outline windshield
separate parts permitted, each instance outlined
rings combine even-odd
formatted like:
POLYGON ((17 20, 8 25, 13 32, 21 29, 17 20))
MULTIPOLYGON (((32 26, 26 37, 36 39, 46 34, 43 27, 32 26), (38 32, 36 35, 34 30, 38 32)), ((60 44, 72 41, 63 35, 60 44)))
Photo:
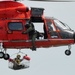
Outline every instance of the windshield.
POLYGON ((56 24, 57 28, 70 30, 72 29, 66 24, 60 21, 56 20, 54 20, 55 24, 56 24))

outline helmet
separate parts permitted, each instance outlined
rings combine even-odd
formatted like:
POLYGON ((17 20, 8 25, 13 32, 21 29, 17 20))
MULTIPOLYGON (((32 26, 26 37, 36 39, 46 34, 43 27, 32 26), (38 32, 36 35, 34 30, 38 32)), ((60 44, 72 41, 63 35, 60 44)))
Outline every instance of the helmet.
POLYGON ((18 58, 20 58, 22 56, 18 54, 17 57, 18 58))
POLYGON ((28 28, 30 27, 30 24, 28 23, 26 23, 25 27, 28 28))

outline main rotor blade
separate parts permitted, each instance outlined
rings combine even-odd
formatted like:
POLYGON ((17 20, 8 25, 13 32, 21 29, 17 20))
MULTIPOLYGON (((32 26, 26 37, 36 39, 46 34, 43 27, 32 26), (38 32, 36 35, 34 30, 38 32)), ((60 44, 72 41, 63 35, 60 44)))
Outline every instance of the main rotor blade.
POLYGON ((44 1, 55 2, 75 2, 75 0, 28 0, 31 1, 44 1))

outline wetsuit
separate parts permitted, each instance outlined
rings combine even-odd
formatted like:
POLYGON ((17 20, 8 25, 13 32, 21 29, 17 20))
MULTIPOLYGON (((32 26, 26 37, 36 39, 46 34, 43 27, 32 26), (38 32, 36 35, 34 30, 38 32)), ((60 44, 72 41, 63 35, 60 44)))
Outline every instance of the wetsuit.
POLYGON ((28 23, 30 24, 26 24, 25 26, 27 30, 23 33, 28 33, 29 35, 29 37, 32 41, 32 50, 36 50, 35 44, 35 40, 37 36, 33 23, 28 23))

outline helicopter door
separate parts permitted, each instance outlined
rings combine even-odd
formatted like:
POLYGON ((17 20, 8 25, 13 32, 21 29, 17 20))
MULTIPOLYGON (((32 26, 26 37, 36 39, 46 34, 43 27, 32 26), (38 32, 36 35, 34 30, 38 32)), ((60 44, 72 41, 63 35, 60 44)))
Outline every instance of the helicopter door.
POLYGON ((22 22, 9 22, 8 25, 8 40, 27 40, 28 39, 28 35, 27 34, 25 35, 22 34, 22 32, 24 29, 22 22))
POLYGON ((48 28, 48 33, 50 34, 50 38, 58 38, 58 32, 57 34, 56 29, 53 23, 49 20, 46 21, 48 28))

